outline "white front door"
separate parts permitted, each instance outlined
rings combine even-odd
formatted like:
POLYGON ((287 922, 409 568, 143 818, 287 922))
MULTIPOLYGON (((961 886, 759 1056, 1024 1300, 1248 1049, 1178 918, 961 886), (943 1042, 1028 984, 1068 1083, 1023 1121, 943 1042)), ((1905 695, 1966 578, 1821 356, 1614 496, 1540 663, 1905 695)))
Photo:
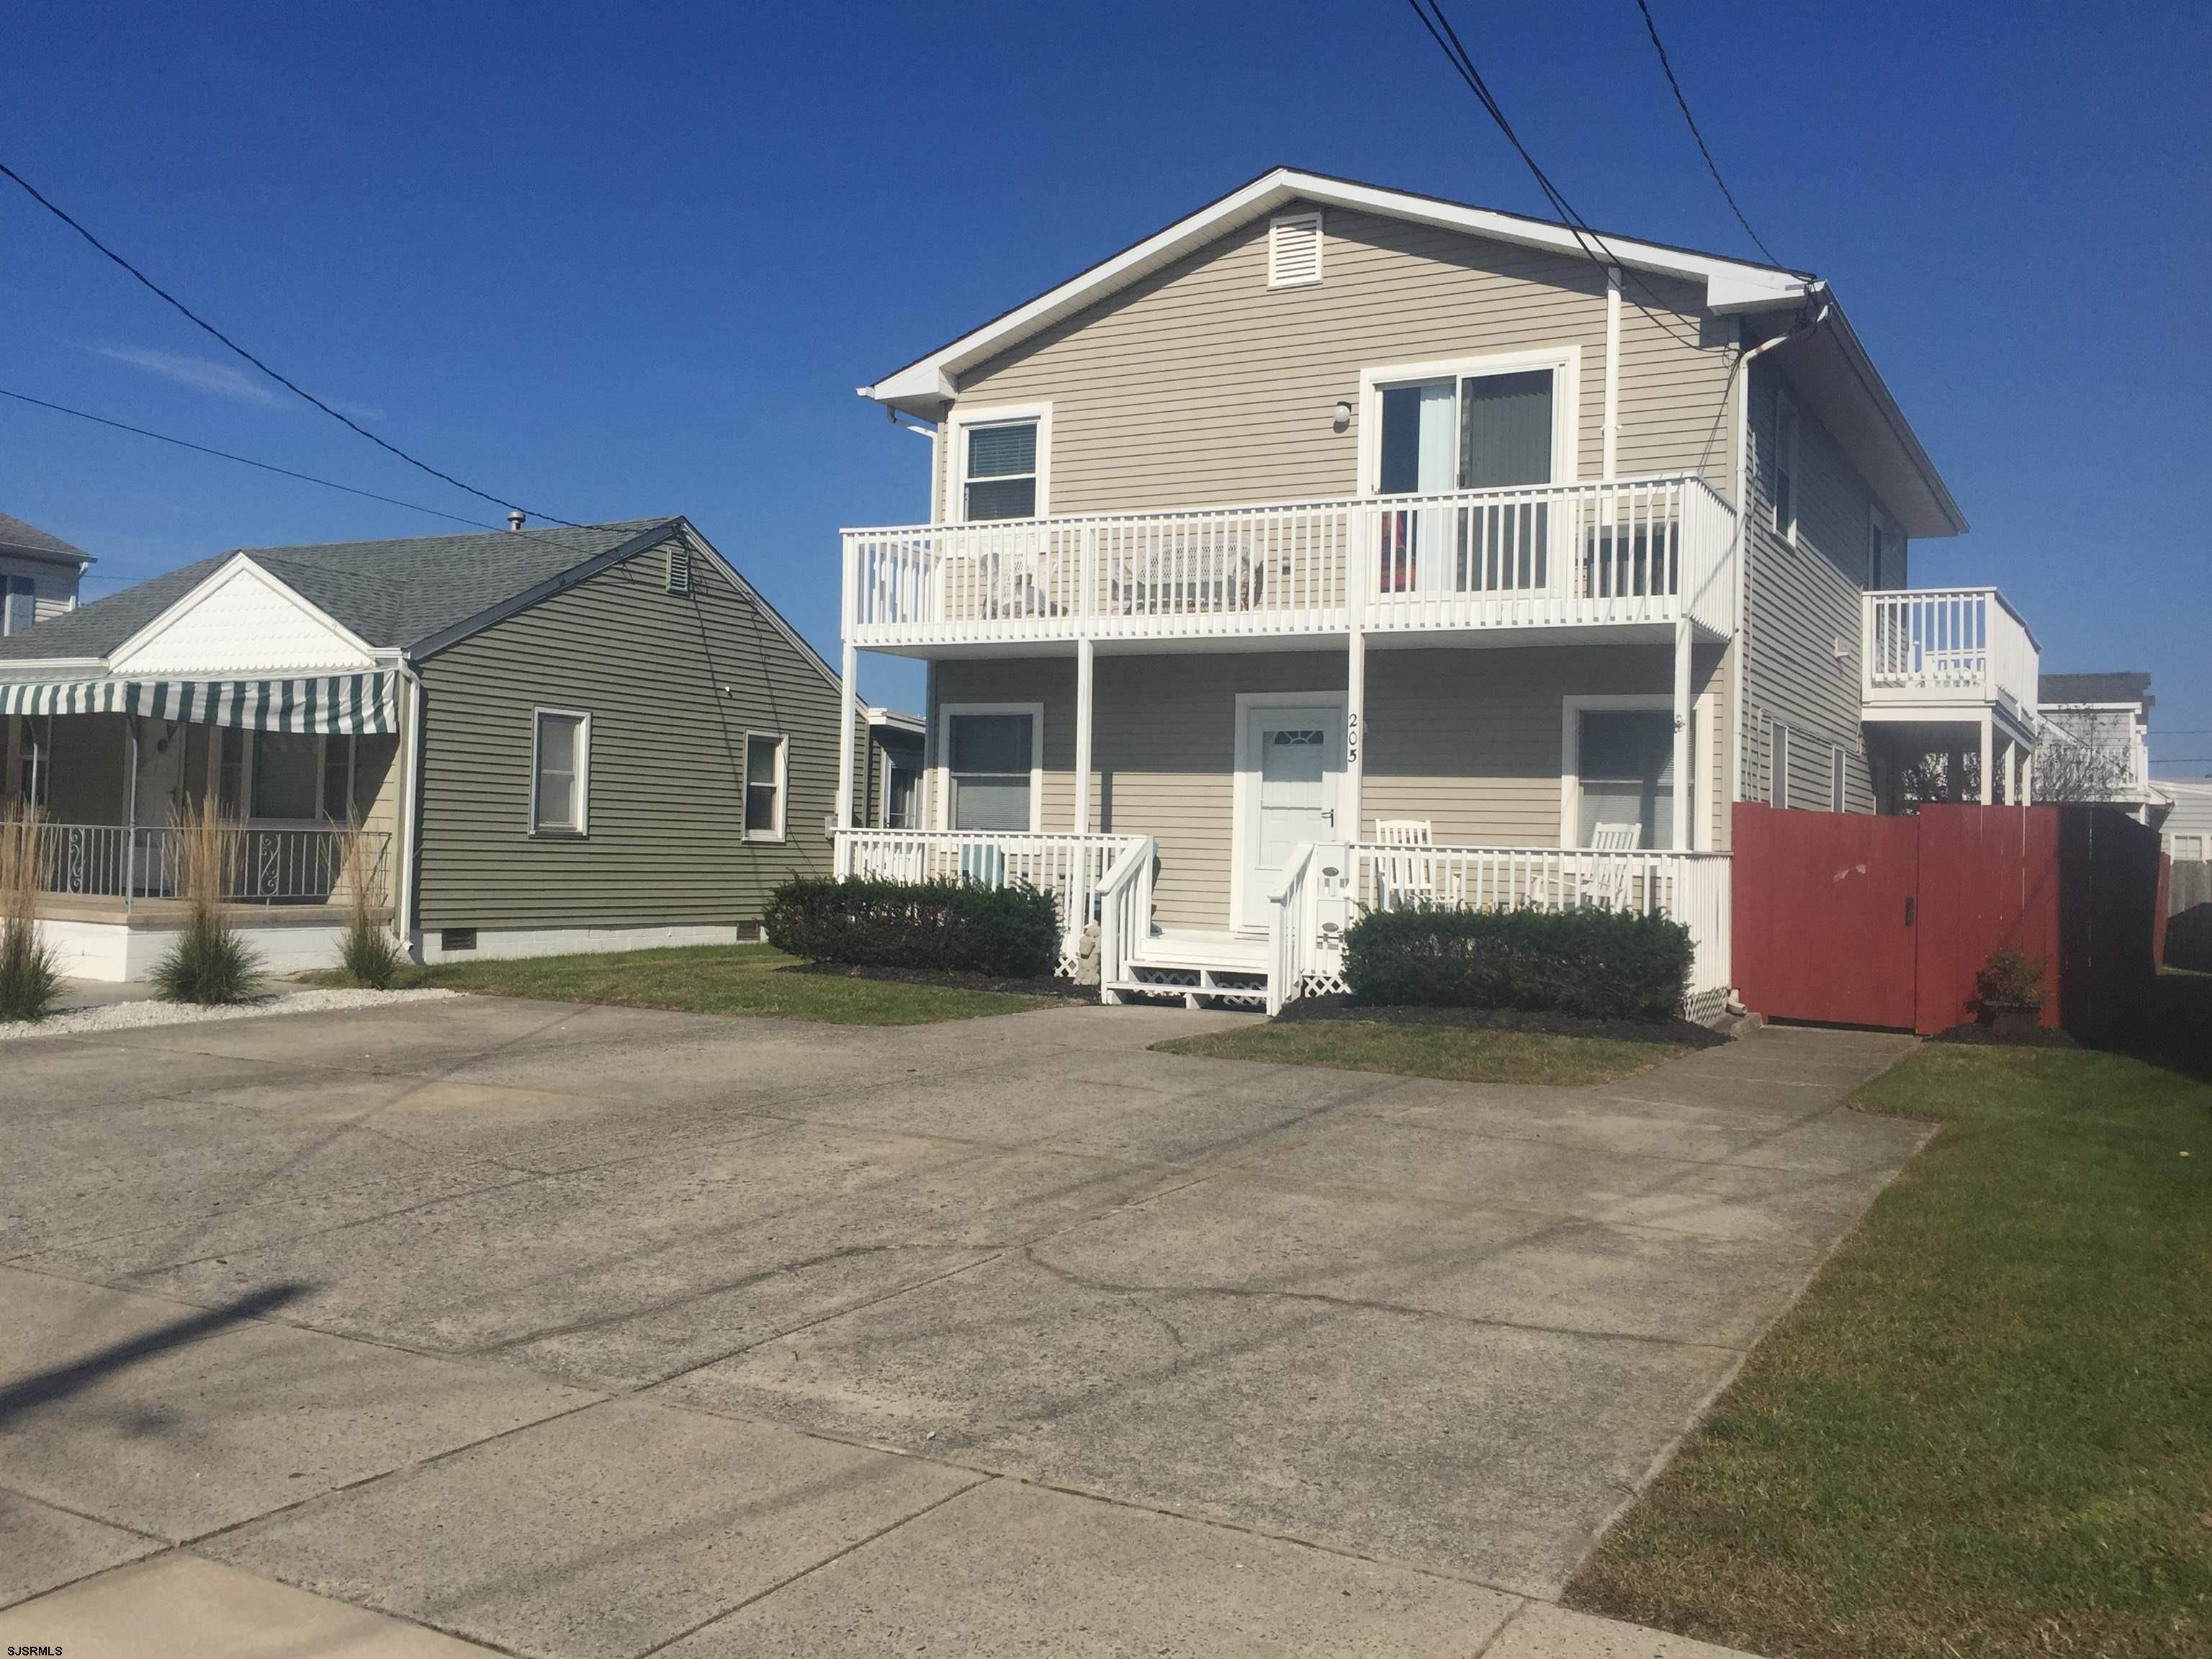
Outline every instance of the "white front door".
POLYGON ((1238 927, 1262 930, 1268 925, 1269 896, 1300 843, 1340 839, 1337 807, 1344 758, 1345 714, 1342 701, 1317 699, 1294 703, 1273 703, 1246 708, 1239 749, 1237 846, 1240 866, 1238 927))

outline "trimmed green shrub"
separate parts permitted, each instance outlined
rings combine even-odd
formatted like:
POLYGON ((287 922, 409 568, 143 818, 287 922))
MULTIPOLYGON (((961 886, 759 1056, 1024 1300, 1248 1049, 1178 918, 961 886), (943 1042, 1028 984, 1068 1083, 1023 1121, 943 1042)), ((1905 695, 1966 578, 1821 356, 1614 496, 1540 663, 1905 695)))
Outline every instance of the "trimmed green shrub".
POLYGON ((256 992, 261 972, 260 959, 234 927, 219 916, 197 913, 189 918, 173 946, 154 967, 151 976, 157 996, 164 1000, 212 1006, 244 1002, 256 992))
POLYGON ((1608 908, 1469 910, 1439 906, 1368 912, 1347 930, 1344 970, 1353 1001, 1373 1006, 1425 1005, 1558 1012, 1595 1018, 1663 1019, 1674 1014, 1684 994, 1693 953, 1688 929, 1667 917, 1608 908))
POLYGON ((1057 967, 1060 930, 1052 895, 1025 884, 995 887, 946 881, 921 883, 800 878, 786 882, 771 895, 763 916, 766 938, 775 947, 808 960, 946 970, 967 970, 1009 979, 1048 976, 1057 967))

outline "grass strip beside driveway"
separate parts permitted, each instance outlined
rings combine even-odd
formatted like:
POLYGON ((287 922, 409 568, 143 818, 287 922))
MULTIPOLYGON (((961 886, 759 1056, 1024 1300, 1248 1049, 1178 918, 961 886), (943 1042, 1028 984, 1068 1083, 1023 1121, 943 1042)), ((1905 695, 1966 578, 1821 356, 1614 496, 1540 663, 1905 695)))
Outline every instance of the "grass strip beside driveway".
POLYGON ((1607 1539, 1570 1588, 1571 1602, 1725 1644, 1779 1656, 1964 1659, 1984 1656, 2201 1656, 2212 1650, 2212 1089, 2202 1066, 2094 1052, 1923 1046, 1862 1091, 1863 1109, 1936 1121, 1942 1132, 1882 1196, 1798 1305, 1778 1325, 1668 1472, 1607 1539))
POLYGON ((1581 1085, 1605 1082, 1641 1071, 1680 1052, 1674 1047, 1586 1037, 1376 1022, 1257 1023, 1224 1031, 1170 1039, 1151 1046, 1166 1053, 1435 1078, 1454 1081, 1581 1085))
MULTIPOLYGON (((903 1025, 1012 1013, 1054 1005, 1055 999, 955 987, 790 971, 797 959, 765 945, 736 945, 442 963, 404 975, 401 983, 429 985, 477 994, 737 1016, 758 1016, 850 1024, 903 1025)), ((343 977, 302 975, 319 981, 344 983, 343 977)))

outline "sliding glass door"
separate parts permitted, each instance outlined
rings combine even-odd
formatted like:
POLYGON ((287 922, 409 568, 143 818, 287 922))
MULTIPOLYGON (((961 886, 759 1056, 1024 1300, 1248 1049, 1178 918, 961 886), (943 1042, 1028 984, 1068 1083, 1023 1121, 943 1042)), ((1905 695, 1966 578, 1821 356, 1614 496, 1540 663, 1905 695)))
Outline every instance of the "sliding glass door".
MULTIPOLYGON (((1554 370, 1542 369, 1412 381, 1380 387, 1379 492, 1386 495, 1433 495, 1467 490, 1509 492, 1554 481, 1554 370)), ((1382 592, 1504 592, 1541 588, 1548 582, 1548 505, 1540 500, 1504 494, 1492 501, 1417 506, 1384 514, 1378 584, 1382 592)))

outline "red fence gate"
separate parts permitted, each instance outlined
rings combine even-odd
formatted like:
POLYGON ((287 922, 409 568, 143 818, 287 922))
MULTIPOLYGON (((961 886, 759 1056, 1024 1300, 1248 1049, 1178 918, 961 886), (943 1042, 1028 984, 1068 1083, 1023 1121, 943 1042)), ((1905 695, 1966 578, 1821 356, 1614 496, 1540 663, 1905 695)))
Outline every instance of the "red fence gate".
POLYGON ((1746 803, 1734 807, 1734 957, 1738 991, 1747 1006, 1772 1017, 1934 1032, 1972 1019, 1976 974, 1994 951, 2014 950, 2045 967, 2044 1024, 2057 1025, 2061 1009, 2060 808, 1925 805, 1917 817, 1892 817, 1788 811, 1746 803))

